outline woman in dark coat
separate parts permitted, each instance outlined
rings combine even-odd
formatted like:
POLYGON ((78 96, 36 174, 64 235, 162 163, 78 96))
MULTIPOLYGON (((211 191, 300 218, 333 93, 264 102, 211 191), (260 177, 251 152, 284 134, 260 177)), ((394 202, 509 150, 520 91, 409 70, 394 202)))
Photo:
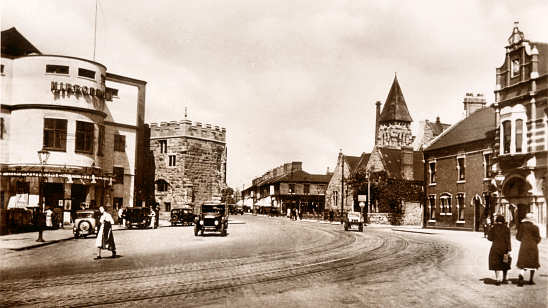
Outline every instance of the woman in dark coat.
POLYGON ((496 285, 498 286, 502 283, 507 283, 507 272, 510 268, 510 262, 503 263, 504 255, 509 253, 511 250, 510 229, 506 226, 504 216, 498 215, 495 220, 495 224, 489 229, 488 240, 493 242, 489 254, 489 270, 495 271, 496 285), (501 270, 503 274, 501 281, 500 274, 501 270))
POLYGON ((528 213, 524 219, 521 222, 516 236, 517 240, 521 242, 517 263, 517 267, 521 269, 519 276, 518 286, 522 286, 526 269, 530 271, 530 278, 529 283, 534 285, 533 279, 535 271, 540 267, 538 246, 537 246, 541 239, 538 226, 535 225, 534 221, 534 217, 532 213, 528 213))

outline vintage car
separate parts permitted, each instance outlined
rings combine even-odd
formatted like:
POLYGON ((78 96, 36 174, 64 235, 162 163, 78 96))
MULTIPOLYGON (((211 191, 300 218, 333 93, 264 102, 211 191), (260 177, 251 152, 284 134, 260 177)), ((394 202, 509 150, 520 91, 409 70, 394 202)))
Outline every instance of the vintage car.
POLYGON ((236 205, 232 204, 234 205, 230 205, 230 214, 234 214, 234 215, 238 214, 243 215, 244 213, 244 211, 243 206, 236 205))
POLYGON ((178 224, 185 225, 192 225, 194 221, 194 214, 192 209, 188 208, 183 208, 185 209, 172 209, 171 212, 171 219, 170 217, 171 226, 174 226, 178 224))
POLYGON ((195 207, 195 212, 196 216, 194 221, 195 223, 194 233, 196 237, 198 234, 203 235, 205 231, 212 231, 219 232, 223 236, 227 236, 228 220, 228 208, 226 204, 210 202, 207 202, 202 204, 195 207))
POLYGON ((358 231, 363 232, 364 220, 363 216, 360 212, 356 212, 352 211, 348 212, 344 220, 344 227, 345 231, 351 230, 352 226, 358 226, 358 231))
POLYGON ((101 215, 99 211, 90 209, 88 210, 82 210, 76 211, 74 222, 73 230, 74 238, 77 239, 80 237, 85 237, 92 234, 97 234, 99 229, 99 219, 101 215))
POLYGON ((127 207, 123 215, 123 219, 125 219, 125 224, 126 228, 131 229, 132 227, 145 228, 149 227, 151 223, 152 217, 151 209, 147 207, 127 207))

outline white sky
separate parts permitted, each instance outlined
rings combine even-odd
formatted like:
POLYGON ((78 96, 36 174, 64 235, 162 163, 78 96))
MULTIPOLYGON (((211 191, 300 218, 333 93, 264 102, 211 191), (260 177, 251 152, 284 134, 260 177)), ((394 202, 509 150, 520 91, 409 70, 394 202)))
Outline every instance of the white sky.
MULTIPOLYGON (((106 65, 110 72, 147 81, 146 104, 146 123, 184 119, 184 107, 188 107, 190 120, 227 128, 228 165, 227 180, 231 187, 240 188, 269 169, 291 161, 302 161, 305 171, 323 174, 328 166, 333 170, 339 149, 348 155, 358 155, 373 148, 375 100, 384 103, 396 71, 411 115, 415 122, 426 119, 433 120, 439 115, 444 123, 454 123, 462 117, 462 100, 466 92, 484 93, 491 104, 494 100, 495 68, 503 63, 506 41, 516 19, 528 40, 548 42, 548 1, 339 1, 303 0, 174 1, 99 0, 96 61, 106 65)), ((14 26, 43 53, 59 54, 92 59, 95 1, 2 0, 1 30, 14 26)))

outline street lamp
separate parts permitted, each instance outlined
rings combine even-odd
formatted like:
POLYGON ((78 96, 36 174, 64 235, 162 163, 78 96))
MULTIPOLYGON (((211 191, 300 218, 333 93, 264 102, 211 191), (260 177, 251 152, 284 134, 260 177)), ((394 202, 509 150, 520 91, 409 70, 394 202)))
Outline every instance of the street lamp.
POLYGON ((43 236, 42 217, 43 208, 44 206, 43 202, 42 181, 43 181, 44 165, 46 164, 50 154, 50 152, 44 149, 37 151, 41 167, 41 170, 39 180, 39 204, 37 216, 38 228, 39 230, 37 242, 44 242, 43 236))
POLYGON ((494 178, 496 186, 498 191, 499 207, 498 211, 500 211, 502 208, 502 185, 505 179, 505 176, 503 175, 501 170, 498 170, 497 174, 494 178))

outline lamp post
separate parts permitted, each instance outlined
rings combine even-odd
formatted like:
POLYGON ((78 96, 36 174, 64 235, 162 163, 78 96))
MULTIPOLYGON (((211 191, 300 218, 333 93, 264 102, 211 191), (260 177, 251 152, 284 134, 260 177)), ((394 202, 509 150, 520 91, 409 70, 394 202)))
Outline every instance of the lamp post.
POLYGON ((50 154, 50 152, 44 149, 37 151, 41 167, 41 170, 39 180, 39 204, 37 216, 38 232, 39 230, 37 242, 44 242, 43 235, 42 217, 43 209, 44 204, 43 203, 42 183, 44 170, 44 165, 46 164, 50 154))
POLYGON ((502 185, 505 179, 505 176, 503 175, 501 170, 498 170, 497 174, 494 178, 498 192, 499 206, 499 212, 501 208, 502 210, 502 185))

